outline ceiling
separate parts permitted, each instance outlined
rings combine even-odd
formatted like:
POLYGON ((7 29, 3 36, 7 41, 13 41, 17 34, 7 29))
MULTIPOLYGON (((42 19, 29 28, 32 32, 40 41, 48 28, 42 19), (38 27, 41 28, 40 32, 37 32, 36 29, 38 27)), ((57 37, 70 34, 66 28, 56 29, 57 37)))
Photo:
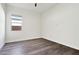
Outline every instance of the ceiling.
POLYGON ((15 7, 24 8, 22 9, 32 10, 38 12, 43 12, 52 7, 57 3, 37 3, 37 7, 35 7, 35 3, 9 3, 7 4, 15 7))

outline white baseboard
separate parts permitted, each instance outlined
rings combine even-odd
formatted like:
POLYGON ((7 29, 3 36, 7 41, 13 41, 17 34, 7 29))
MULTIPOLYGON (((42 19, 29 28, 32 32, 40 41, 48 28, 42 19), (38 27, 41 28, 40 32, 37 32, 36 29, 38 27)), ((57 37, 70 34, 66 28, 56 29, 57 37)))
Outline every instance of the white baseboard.
POLYGON ((55 42, 61 44, 69 47, 75 49, 79 50, 79 48, 75 46, 69 45, 58 41, 52 40, 52 38, 45 37, 43 36, 42 38, 55 42))
MULTIPOLYGON (((13 42, 26 40, 30 40, 39 38, 43 38, 51 41, 56 42, 63 45, 70 47, 74 49, 75 49, 79 50, 79 48, 75 46, 68 44, 66 44, 66 43, 53 40, 51 39, 53 38, 49 38, 47 37, 44 36, 40 37, 33 37, 24 39, 20 39, 15 41, 16 40, 12 41, 5 42, 8 43, 13 42)), ((0 47, 2 48, 2 47, 4 44, 0 47)))
POLYGON ((40 38, 42 37, 32 37, 30 38, 20 39, 8 41, 6 43, 14 42, 26 40, 30 40, 40 38))

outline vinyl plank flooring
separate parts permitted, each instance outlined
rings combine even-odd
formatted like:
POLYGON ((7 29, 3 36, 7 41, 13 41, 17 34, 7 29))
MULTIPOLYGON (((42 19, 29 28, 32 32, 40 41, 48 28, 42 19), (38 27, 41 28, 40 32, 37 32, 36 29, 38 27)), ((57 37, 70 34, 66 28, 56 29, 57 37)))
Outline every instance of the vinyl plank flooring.
POLYGON ((50 41, 42 38, 37 38, 39 39, 34 39, 30 40, 20 41, 16 42, 6 43, 0 52, 0 55, 79 55, 79 50, 74 49, 60 44, 53 42, 50 41))

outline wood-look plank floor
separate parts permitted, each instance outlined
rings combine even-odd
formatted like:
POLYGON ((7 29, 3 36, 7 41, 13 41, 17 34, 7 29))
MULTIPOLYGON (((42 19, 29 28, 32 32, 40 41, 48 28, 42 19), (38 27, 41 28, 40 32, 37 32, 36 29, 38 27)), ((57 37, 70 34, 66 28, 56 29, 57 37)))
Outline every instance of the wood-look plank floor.
POLYGON ((10 43, 6 43, 0 52, 0 55, 79 55, 79 50, 73 49, 63 45, 53 42, 47 40, 42 38, 40 38, 38 39, 28 40, 24 41, 14 42, 10 43))

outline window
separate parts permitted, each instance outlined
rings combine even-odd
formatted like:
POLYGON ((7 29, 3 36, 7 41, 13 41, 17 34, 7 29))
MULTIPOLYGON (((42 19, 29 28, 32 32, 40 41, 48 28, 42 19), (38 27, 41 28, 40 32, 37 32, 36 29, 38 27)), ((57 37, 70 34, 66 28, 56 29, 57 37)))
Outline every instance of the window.
POLYGON ((22 29, 22 16, 15 15, 11 15, 12 22, 11 20, 12 24, 11 25, 12 31, 17 31, 22 29))

